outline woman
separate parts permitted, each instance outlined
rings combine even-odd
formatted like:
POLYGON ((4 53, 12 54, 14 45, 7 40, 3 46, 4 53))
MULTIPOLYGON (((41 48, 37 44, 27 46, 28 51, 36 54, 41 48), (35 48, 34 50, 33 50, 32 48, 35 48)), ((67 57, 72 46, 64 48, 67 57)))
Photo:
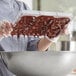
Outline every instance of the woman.
MULTIPOLYGON (((34 51, 39 50, 40 51, 44 51, 51 45, 51 41, 53 41, 49 39, 49 40, 46 38, 40 38, 42 39, 30 37, 25 37, 25 40, 24 37, 21 36, 19 40, 18 41, 16 36, 12 38, 11 36, 8 36, 11 30, 12 29, 11 24, 5 22, 3 23, 0 22, 0 40, 1 38, 0 43, 0 51, 8 52, 19 51, 27 51, 25 50, 30 51, 34 51), (8 37, 3 37, 6 36, 8 37)), ((15 0, 0 0, 0 21, 6 20, 12 22, 10 23, 14 23, 16 19, 16 18, 20 12, 22 12, 24 10, 28 10, 30 9, 26 6, 28 5, 26 5, 22 2, 15 0)), ((12 76, 12 75, 8 70, 5 65, 7 63, 4 63, 4 61, 0 56, 0 76, 12 76)))

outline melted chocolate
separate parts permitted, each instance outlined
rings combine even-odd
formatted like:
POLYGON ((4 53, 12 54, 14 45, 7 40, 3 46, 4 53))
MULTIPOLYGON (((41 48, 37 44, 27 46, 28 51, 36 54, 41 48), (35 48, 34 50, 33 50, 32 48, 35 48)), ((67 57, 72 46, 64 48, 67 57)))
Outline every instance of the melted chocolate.
POLYGON ((64 17, 56 18, 53 16, 46 16, 42 15, 37 17, 35 16, 22 16, 19 21, 18 20, 15 24, 15 27, 13 27, 13 31, 11 33, 12 37, 13 35, 17 35, 18 39, 20 36, 20 35, 24 35, 25 37, 25 35, 30 36, 43 36, 47 35, 49 38, 53 38, 57 36, 64 30, 65 30, 66 25, 70 22, 70 19, 68 17, 64 17))

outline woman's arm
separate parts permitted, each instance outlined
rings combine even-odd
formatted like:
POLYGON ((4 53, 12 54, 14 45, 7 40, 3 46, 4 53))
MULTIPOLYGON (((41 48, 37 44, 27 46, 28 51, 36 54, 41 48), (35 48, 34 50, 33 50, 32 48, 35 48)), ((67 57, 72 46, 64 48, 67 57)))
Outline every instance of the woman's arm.
POLYGON ((41 38, 38 44, 38 50, 41 51, 46 51, 48 48, 52 43, 52 41, 49 41, 47 38, 43 37, 45 38, 41 38))
MULTIPOLYGON (((48 38, 45 37, 41 39, 40 40, 38 43, 38 50, 41 51, 46 51, 50 46, 53 42, 57 42, 58 38, 59 40, 59 35, 58 37, 51 39, 47 37, 48 38)), ((68 29, 65 29, 65 31, 63 31, 61 35, 65 35, 63 34, 67 35, 69 34, 69 33, 68 29)))

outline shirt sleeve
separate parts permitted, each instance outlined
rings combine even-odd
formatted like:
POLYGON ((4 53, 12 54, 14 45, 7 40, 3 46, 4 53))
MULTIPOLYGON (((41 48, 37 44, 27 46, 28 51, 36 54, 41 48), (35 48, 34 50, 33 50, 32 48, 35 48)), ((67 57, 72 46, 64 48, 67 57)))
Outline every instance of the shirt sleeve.
POLYGON ((27 51, 38 51, 38 45, 40 38, 36 37, 28 37, 28 42, 27 47, 27 51))
POLYGON ((17 3, 19 7, 20 11, 26 10, 30 10, 29 6, 25 3, 21 1, 17 1, 17 3))

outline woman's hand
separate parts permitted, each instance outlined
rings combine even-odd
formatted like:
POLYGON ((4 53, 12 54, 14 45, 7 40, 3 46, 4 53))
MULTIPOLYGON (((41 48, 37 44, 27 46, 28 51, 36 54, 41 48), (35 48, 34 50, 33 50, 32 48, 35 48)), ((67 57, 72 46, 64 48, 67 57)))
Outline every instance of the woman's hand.
POLYGON ((65 27, 64 30, 62 30, 60 34, 57 36, 53 38, 49 38, 48 36, 44 36, 47 37, 45 38, 52 42, 57 42, 58 38, 59 40, 60 35, 69 35, 69 33, 68 29, 69 31, 68 27, 65 27))
POLYGON ((7 21, 4 21, 0 22, 0 38, 6 37, 9 36, 12 30, 12 24, 7 21))

